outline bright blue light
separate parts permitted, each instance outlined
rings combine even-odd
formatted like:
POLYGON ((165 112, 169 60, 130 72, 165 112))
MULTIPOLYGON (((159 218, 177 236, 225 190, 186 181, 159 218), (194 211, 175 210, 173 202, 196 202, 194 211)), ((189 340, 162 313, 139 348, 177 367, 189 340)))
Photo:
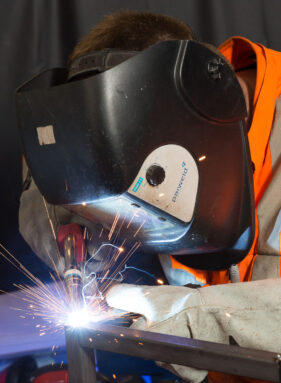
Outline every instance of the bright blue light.
POLYGON ((141 376, 144 381, 144 382, 148 383, 152 383, 152 379, 151 376, 147 375, 143 375, 141 376))

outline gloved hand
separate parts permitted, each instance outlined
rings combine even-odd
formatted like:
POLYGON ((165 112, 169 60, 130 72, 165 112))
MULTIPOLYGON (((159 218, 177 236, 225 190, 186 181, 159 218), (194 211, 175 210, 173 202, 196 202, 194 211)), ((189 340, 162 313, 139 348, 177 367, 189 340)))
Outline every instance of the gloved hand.
MULTIPOLYGON (((64 259, 61 255, 56 239, 57 232, 60 226, 76 223, 83 227, 86 227, 89 233, 86 239, 88 252, 92 255, 96 250, 95 246, 98 238, 102 241, 99 237, 102 227, 100 224, 91 222, 71 212, 63 207, 47 204, 44 200, 33 180, 26 191, 22 193, 20 201, 19 218, 19 228, 20 232, 35 254, 52 269, 56 269, 61 275, 64 270, 64 259)), ((102 254, 98 254, 90 264, 91 270, 87 270, 89 274, 92 270, 96 272, 103 270, 106 266, 107 260, 102 259, 102 254)), ((102 234, 106 235, 106 229, 104 229, 102 234)))
MULTIPOLYGON (((185 287, 171 286, 151 286, 118 285, 111 288, 107 294, 106 300, 110 306, 127 311, 142 314, 143 318, 133 324, 139 329, 221 343, 229 344, 229 336, 232 336, 241 347, 260 349, 275 352, 280 352, 281 346, 280 319, 281 309, 280 305, 281 297, 281 279, 268 279, 260 281, 220 285, 197 289, 190 289, 185 287)), ((207 372, 177 365, 166 365, 160 364, 189 382, 198 383, 202 381, 207 372)))
MULTIPOLYGON (((131 312, 137 313, 144 316, 133 323, 132 327, 137 329, 151 331, 185 337, 193 337, 190 330, 188 316, 186 310, 187 307, 192 307, 202 302, 198 290, 185 287, 171 286, 142 286, 123 284, 114 286, 110 289, 106 296, 107 303, 112 307, 131 312)), ((160 366, 168 369, 173 373, 190 382, 197 383, 202 382, 208 371, 201 371, 193 368, 177 365, 168 365, 162 362, 156 362, 160 366)))

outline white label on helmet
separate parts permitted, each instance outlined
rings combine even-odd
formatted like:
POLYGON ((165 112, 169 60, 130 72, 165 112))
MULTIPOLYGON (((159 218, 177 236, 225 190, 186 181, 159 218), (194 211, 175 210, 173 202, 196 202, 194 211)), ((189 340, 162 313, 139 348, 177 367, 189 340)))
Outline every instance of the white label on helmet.
POLYGON ((184 148, 178 145, 170 145, 160 146, 150 154, 144 162, 137 176, 127 192, 185 222, 190 222, 193 216, 198 188, 199 176, 197 165, 191 154, 184 148), (161 181, 158 185, 159 179, 156 181, 156 185, 152 185, 147 176, 147 171, 153 166, 160 167, 160 177, 161 181))
POLYGON ((37 132, 39 144, 42 146, 43 145, 55 144, 56 142, 54 134, 54 129, 52 125, 47 125, 49 126, 41 127, 37 127, 37 132))

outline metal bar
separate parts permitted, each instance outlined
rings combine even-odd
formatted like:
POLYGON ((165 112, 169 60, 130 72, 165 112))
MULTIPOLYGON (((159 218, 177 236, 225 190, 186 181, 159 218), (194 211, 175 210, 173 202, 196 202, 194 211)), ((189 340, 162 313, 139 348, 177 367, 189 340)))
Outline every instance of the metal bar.
POLYGON ((137 330, 123 327, 106 325, 97 325, 93 328, 80 330, 78 337, 81 346, 87 348, 98 349, 148 359, 192 367, 210 371, 215 371, 275 382, 279 382, 278 363, 278 354, 270 352, 244 348, 236 346, 215 343, 169 335, 137 330))
POLYGON ((66 328, 65 333, 66 341, 66 345, 68 365, 69 383, 96 383, 96 376, 95 361, 94 350, 88 347, 84 347, 79 341, 79 333, 71 328, 66 328))

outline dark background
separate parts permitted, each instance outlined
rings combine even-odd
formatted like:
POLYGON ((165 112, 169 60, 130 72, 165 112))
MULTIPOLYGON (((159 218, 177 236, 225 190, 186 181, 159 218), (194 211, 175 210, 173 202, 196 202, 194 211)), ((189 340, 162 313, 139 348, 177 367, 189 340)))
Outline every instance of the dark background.
MULTIPOLYGON (((33 75, 45 68, 64 65, 69 54, 78 40, 88 32, 92 25, 100 21, 104 15, 122 9, 157 12, 173 16, 191 25, 199 39, 218 45, 231 35, 241 35, 274 49, 281 50, 281 1, 275 0, 139 0, 0 0, 0 105, 1 132, 0 147, 0 172, 1 176, 0 205, 1 219, 0 242, 38 275, 46 278, 46 268, 32 253, 19 234, 18 229, 17 215, 21 190, 21 153, 16 124, 13 97, 14 89, 33 75)), ((13 281, 21 280, 20 275, 4 260, 0 258, 0 289, 11 290, 13 281)))

